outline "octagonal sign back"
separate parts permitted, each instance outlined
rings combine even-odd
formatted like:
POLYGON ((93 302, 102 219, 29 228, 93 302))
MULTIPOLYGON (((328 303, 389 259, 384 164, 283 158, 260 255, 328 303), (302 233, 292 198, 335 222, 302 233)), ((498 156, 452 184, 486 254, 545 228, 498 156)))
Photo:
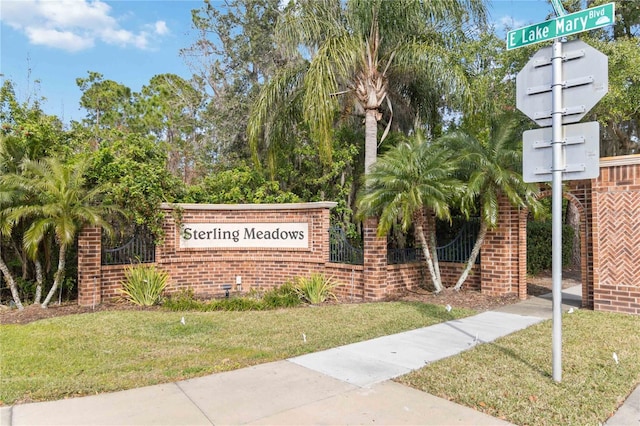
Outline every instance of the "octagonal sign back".
MULTIPOLYGON (((580 121, 589 111, 608 91, 608 58, 604 54, 580 40, 563 43, 562 50, 563 57, 562 66, 562 124, 574 123, 580 121)), ((552 126, 552 47, 549 46, 538 51, 518 74, 516 80, 516 86, 517 108, 542 127, 552 126)))

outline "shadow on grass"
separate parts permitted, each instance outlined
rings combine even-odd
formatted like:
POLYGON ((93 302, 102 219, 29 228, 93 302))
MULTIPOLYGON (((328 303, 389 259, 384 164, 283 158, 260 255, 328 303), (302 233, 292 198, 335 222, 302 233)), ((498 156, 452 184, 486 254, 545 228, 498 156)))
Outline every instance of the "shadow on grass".
POLYGON ((430 318, 436 321, 428 325, 432 325, 440 322, 444 322, 458 319, 473 315, 476 312, 469 310, 453 309, 449 311, 443 306, 439 305, 435 305, 417 301, 399 301, 400 304, 413 307, 417 310, 420 315, 430 318))
POLYGON ((494 342, 485 343, 495 349, 496 349, 514 360, 515 360, 522 364, 528 368, 533 372, 537 373, 545 378, 552 379, 552 374, 548 371, 543 369, 539 366, 533 364, 524 358, 515 351, 511 349, 506 348, 494 342))

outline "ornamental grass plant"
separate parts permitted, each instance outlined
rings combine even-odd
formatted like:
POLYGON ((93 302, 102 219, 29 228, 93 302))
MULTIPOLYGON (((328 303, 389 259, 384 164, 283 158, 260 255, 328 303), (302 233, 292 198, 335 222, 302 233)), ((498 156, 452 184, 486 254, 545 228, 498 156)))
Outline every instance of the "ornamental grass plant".
POLYGON ((310 277, 297 277, 294 286, 295 291, 302 300, 313 305, 318 305, 330 299, 337 299, 333 290, 337 287, 338 283, 332 278, 328 278, 321 274, 315 273, 310 275, 310 277))
POLYGON ((131 266, 125 269, 125 279, 122 283, 122 287, 121 291, 127 300, 139 306, 151 306, 159 303, 162 294, 168 284, 169 276, 166 272, 158 269, 153 265, 140 264, 131 266))

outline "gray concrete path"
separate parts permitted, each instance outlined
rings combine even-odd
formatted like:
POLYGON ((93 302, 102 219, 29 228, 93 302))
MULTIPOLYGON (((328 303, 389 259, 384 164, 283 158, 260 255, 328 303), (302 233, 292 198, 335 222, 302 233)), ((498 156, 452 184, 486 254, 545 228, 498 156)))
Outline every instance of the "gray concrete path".
MULTIPOLYGON (((374 424, 383 425, 509 425, 504 421, 388 380, 442 358, 457 354, 474 346, 514 332, 551 317, 551 301, 547 298, 533 298, 514 305, 466 318, 285 360, 179 382, 87 397, 40 403, 33 403, 0 408, 0 426, 46 425, 233 425, 237 424, 308 425, 374 424)), ((640 387, 606 424, 610 426, 629 425, 640 426, 640 387)), ((568 303, 562 310, 570 309, 573 290, 564 297, 568 303)))
POLYGON ((498 312, 485 312, 474 316, 451 321, 420 329, 405 332, 293 358, 289 361, 335 378, 363 387, 403 375, 423 367, 427 364, 462 352, 478 344, 492 341, 499 337, 515 332, 541 321, 542 318, 498 312))

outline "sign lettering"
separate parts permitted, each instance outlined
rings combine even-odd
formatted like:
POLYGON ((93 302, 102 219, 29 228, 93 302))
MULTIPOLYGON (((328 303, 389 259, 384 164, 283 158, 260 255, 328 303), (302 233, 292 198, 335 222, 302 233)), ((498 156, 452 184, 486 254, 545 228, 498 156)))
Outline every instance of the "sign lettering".
POLYGON ((507 35, 507 49, 513 49, 545 41, 611 25, 614 23, 615 15, 615 3, 612 2, 604 5, 598 6, 563 16, 537 24, 510 31, 507 35))
POLYGON ((180 236, 180 248, 309 248, 309 236, 308 223, 190 223, 182 225, 180 236))

